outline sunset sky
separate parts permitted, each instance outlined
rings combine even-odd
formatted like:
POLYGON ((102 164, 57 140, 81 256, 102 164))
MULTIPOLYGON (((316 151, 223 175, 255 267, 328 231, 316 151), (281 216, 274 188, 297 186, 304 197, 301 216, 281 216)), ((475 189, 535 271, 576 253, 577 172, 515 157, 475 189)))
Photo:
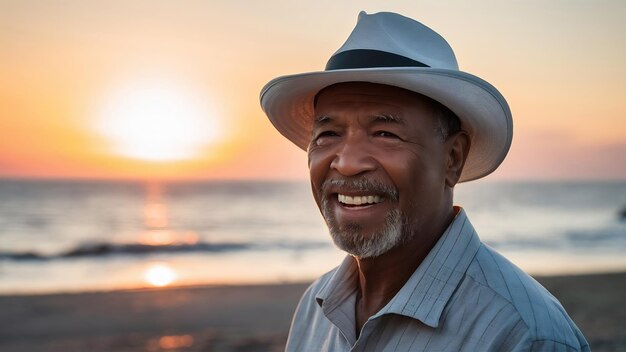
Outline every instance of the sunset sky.
POLYGON ((454 49, 461 68, 490 82, 507 98, 514 116, 514 138, 512 148, 502 167, 487 179, 626 179, 626 1, 555 0, 509 1, 170 1, 46 1, 0 0, 0 178, 65 178, 266 179, 306 179, 306 154, 276 133, 258 105, 259 91, 266 82, 279 75, 321 70, 332 53, 341 46, 356 23, 358 12, 395 11, 423 22, 445 37, 454 49))

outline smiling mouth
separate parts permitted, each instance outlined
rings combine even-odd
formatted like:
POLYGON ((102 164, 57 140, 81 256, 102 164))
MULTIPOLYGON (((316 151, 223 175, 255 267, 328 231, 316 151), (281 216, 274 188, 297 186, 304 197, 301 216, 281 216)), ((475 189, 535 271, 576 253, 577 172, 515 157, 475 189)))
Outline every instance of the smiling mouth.
POLYGON ((385 199, 377 195, 352 196, 345 195, 341 194, 337 194, 338 202, 342 205, 353 207, 358 206, 365 206, 372 205, 380 203, 385 199))

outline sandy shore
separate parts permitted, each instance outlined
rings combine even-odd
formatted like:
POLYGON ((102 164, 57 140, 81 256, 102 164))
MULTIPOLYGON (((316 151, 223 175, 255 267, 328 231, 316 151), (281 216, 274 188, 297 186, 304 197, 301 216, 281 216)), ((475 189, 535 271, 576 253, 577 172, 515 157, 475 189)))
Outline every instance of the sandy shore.
MULTIPOLYGON (((0 296, 0 350, 5 351, 216 351, 281 351, 284 345, 292 313, 306 284, 178 288, 151 290, 29 296, 0 296)), ((538 278, 563 304, 589 340, 593 351, 626 351, 626 273, 538 278)))

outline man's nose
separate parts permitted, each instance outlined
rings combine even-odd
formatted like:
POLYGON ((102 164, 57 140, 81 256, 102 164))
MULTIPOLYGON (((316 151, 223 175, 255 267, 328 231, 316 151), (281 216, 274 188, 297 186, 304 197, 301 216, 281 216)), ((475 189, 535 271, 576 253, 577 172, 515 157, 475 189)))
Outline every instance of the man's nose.
POLYGON ((335 170, 344 176, 354 176, 369 171, 375 170, 377 164, 375 159, 368 150, 366 143, 355 141, 346 141, 341 147, 335 155, 331 163, 330 168, 335 170))

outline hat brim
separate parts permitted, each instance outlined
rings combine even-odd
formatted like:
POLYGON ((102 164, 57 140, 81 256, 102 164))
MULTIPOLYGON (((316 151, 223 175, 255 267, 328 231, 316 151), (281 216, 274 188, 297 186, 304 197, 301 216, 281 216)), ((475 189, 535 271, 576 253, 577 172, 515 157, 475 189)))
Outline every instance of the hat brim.
POLYGON ((403 67, 401 68, 371 68, 338 70, 315 72, 278 77, 265 85, 261 92, 260 98, 262 108, 278 131, 303 150, 307 150, 311 137, 314 113, 313 102, 315 95, 324 88, 337 83, 358 81, 390 85, 413 91, 429 97, 446 106, 460 118, 462 127, 471 136, 471 147, 459 182, 469 181, 483 177, 494 171, 504 159, 511 145, 513 128, 511 113, 507 102, 497 89, 487 82, 473 75, 459 71, 442 69, 403 67))

